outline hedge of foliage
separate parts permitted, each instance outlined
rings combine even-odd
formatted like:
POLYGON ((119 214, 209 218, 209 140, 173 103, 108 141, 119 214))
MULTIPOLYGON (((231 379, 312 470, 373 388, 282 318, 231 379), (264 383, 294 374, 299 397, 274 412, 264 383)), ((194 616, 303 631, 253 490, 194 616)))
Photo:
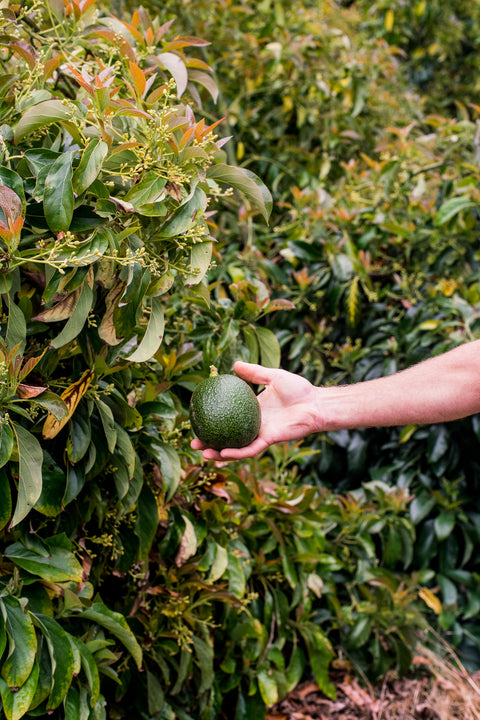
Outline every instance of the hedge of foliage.
POLYGON ((475 447, 480 435, 478 418, 443 426, 328 433, 291 446, 278 446, 251 462, 220 467, 205 463, 189 446, 188 404, 191 391, 213 363, 228 372, 237 357, 298 371, 319 384, 358 380, 392 371, 478 335, 479 286, 476 211, 479 190, 477 108, 461 105, 459 117, 433 114, 405 78, 401 62, 379 3, 365 13, 330 2, 305 3, 302 14, 288 2, 237 3, 170 0, 138 9, 116 2, 117 17, 91 0, 31 2, 2 4, 0 220, 2 323, 0 482, 0 693, 4 718, 51 717, 68 720, 135 717, 171 720, 264 717, 266 708, 311 673, 328 696, 336 694, 328 673, 333 659, 375 679, 390 670, 408 672, 417 642, 433 622, 474 667, 479 659, 480 570, 474 549, 480 538, 475 447))

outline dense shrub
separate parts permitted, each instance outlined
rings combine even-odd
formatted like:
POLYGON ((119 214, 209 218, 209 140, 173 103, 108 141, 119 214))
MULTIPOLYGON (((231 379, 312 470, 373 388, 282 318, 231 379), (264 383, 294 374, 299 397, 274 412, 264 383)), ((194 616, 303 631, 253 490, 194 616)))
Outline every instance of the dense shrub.
MULTIPOLYGON (((252 165, 272 184, 274 203, 270 233, 250 220, 246 244, 238 240, 238 219, 223 215, 224 263, 212 276, 225 293, 237 298, 240 287, 281 296, 296 307, 265 319, 281 344, 281 365, 318 382, 352 382, 393 372, 478 335, 478 107, 466 105, 476 81, 470 74, 472 56, 464 45, 476 41, 476 16, 459 3, 354 4, 344 11, 326 2, 301 14, 285 3, 265 4, 260 11, 247 4, 224 4, 211 26, 202 1, 174 3, 186 26, 194 15, 206 37, 215 26, 215 47, 223 47, 222 60, 207 56, 220 82, 220 99, 238 137, 237 162, 252 165), (431 73, 428 87, 414 77, 415 63, 434 63, 441 71, 431 73), (367 91, 360 106, 348 103, 353 80, 367 91), (275 95, 275 78, 284 78, 283 88, 292 114, 285 113, 285 97, 275 95), (460 32, 451 34, 444 17, 454 12, 460 32), (314 99, 314 111, 301 120, 306 94, 314 99), (431 52, 419 52, 424 39, 419 24, 432 40, 431 52), (329 159, 318 153, 317 129, 329 159), (413 87, 403 84, 409 71, 413 87), (454 55, 455 73, 447 62, 454 55), (250 74, 255 91, 247 90, 250 74), (417 94, 425 86, 431 95, 417 94)), ((431 601, 441 629, 459 646, 465 660, 476 668, 479 657, 478 629, 474 623, 478 593, 478 568, 472 546, 478 539, 476 502, 479 467, 473 450, 478 440, 478 418, 435 428, 405 428, 329 434, 305 444, 305 459, 300 462, 302 480, 346 491, 374 478, 409 488, 414 497, 409 514, 418 536, 410 568, 432 568, 432 586, 444 605, 431 601), (308 447, 321 453, 309 456, 308 447)), ((401 542, 396 542, 398 557, 402 557, 401 542)))
POLYGON ((92 720, 130 716, 171 720, 265 717, 265 708, 311 673, 328 696, 336 693, 327 673, 334 656, 370 677, 409 669, 418 636, 433 617, 474 663, 478 662, 478 569, 474 552, 480 530, 474 503, 478 473, 472 448, 480 432, 476 418, 446 427, 332 433, 289 446, 276 446, 255 461, 221 467, 205 463, 189 447, 188 403, 191 391, 212 363, 229 372, 235 357, 291 368, 317 382, 343 382, 388 373, 478 334, 478 259, 475 245, 478 189, 476 128, 471 119, 428 116, 400 74, 397 49, 359 25, 372 19, 329 2, 304 4, 304 13, 286 3, 171 1, 145 9, 115 2, 118 18, 89 0, 52 3, 10 3, 2 12, 0 219, 2 320, 1 469, 0 691, 6 720, 28 716, 92 720))

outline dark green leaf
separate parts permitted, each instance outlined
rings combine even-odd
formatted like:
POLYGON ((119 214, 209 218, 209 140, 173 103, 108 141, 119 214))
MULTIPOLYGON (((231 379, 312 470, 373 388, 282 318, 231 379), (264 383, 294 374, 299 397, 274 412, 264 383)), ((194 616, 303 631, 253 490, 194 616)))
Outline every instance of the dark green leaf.
POLYGON ((83 151, 80 162, 73 175, 72 182, 74 191, 79 195, 83 193, 94 181, 98 176, 102 167, 103 162, 108 152, 108 145, 103 141, 95 137, 83 151))
POLYGON ((12 428, 9 423, 3 420, 0 425, 0 468, 6 464, 10 458, 14 445, 14 434, 12 428))
POLYGON ((37 643, 35 631, 31 617, 22 604, 16 597, 6 596, 0 599, 0 605, 5 621, 5 627, 8 638, 8 655, 3 664, 1 674, 9 687, 21 687, 27 680, 34 666, 37 643))
POLYGON ((170 238, 181 235, 187 231, 193 224, 198 213, 204 211, 206 207, 207 199, 205 192, 197 186, 192 195, 184 204, 179 207, 168 221, 162 225, 158 233, 158 237, 165 238, 170 238))
POLYGON ((47 703, 47 710, 52 710, 58 707, 64 699, 70 687, 73 677, 75 669, 75 656, 72 647, 72 641, 57 621, 47 615, 39 614, 35 614, 35 622, 43 634, 48 646, 53 672, 53 679, 52 688, 47 703))
POLYGON ((143 561, 147 559, 152 545, 159 522, 159 518, 158 507, 155 496, 148 486, 144 484, 137 501, 135 533, 139 539, 139 561, 143 561))
POLYGON ((56 232, 64 231, 68 230, 73 216, 74 202, 74 194, 72 184, 72 172, 73 152, 66 152, 57 158, 49 169, 45 182, 43 200, 44 212, 46 220, 51 231, 56 232))
POLYGON ((50 582, 68 582, 66 581, 79 582, 82 580, 83 573, 81 565, 71 551, 61 547, 47 543, 49 553, 45 555, 28 548, 20 542, 16 542, 6 548, 5 552, 5 556, 30 573, 37 575, 43 579, 50 582))
POLYGON ((33 435, 17 423, 13 423, 13 429, 16 437, 19 457, 19 475, 17 500, 13 517, 11 522, 11 526, 15 525, 25 518, 26 516, 34 506, 40 496, 42 489, 42 473, 43 453, 39 442, 33 435))
POLYGON ((436 536, 438 540, 445 540, 450 534, 455 526, 456 519, 454 511, 445 510, 440 513, 435 519, 434 527, 436 536))
POLYGON ((62 510, 62 498, 65 490, 66 480, 65 471, 60 468, 47 451, 44 451, 44 457, 42 471, 42 491, 35 505, 35 510, 49 517, 56 517, 62 510))
POLYGON ((84 326, 92 306, 93 296, 93 292, 86 280, 82 285, 82 289, 72 313, 61 332, 51 342, 51 347, 57 349, 67 344, 76 338, 80 333, 84 326))
POLYGON ((61 100, 53 99, 38 103, 28 108, 17 124, 14 135, 15 143, 19 143, 25 138, 38 130, 47 126, 53 123, 59 123, 68 129, 74 138, 81 141, 76 125, 76 119, 72 116, 72 112, 69 108, 65 106, 61 100))
POLYGON ((137 641, 124 616, 110 609, 100 601, 96 601, 89 607, 84 609, 81 613, 80 617, 96 623, 110 632, 121 642, 122 642, 135 661, 139 669, 142 663, 142 651, 140 646, 137 641))

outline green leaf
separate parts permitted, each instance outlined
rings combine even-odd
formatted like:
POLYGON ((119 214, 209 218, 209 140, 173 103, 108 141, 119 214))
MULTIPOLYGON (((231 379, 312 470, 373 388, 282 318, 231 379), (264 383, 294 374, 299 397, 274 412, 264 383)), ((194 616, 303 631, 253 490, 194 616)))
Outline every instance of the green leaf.
POLYGON ((302 678, 305 666, 305 657, 304 653, 297 643, 293 648, 288 667, 285 674, 287 686, 286 687, 287 692, 292 691, 298 684, 302 678))
POLYGON ((278 368, 280 364, 281 352, 279 343, 273 332, 269 328, 255 326, 253 329, 257 338, 260 352, 261 361, 262 365, 272 368, 278 368))
POLYGON ((198 285, 205 276, 210 266, 212 254, 213 244, 211 241, 206 242, 196 243, 192 246, 190 253, 190 272, 186 273, 184 277, 184 280, 187 285, 198 285))
POLYGON ((6 464, 10 458, 14 447, 14 434, 12 428, 9 423, 2 419, 0 426, 0 468, 6 464))
POLYGON ((141 212, 141 207, 159 201, 163 196, 166 183, 166 179, 159 175, 157 171, 148 171, 142 179, 131 188, 122 199, 132 205, 136 211, 141 212))
POLYGON ((95 400, 99 413, 106 439, 109 452, 113 454, 117 441, 117 432, 115 428, 115 424, 113 414, 111 409, 107 404, 97 397, 95 400))
POLYGON ((254 203, 254 204, 261 212, 267 223, 271 212, 273 203, 271 193, 261 180, 252 172, 244 168, 236 167, 221 163, 210 166, 207 170, 207 178, 230 185, 238 190, 254 203))
POLYGON ((34 615, 35 622, 42 632, 47 643, 48 650, 50 655, 53 674, 53 680, 51 692, 46 705, 47 711, 57 708, 63 701, 70 687, 73 677, 75 669, 75 656, 72 647, 72 643, 69 636, 57 621, 47 615, 38 613, 34 615))
POLYGON ((109 631, 124 645, 135 661, 138 668, 140 669, 142 664, 142 650, 123 615, 110 609, 102 602, 96 601, 89 607, 84 609, 78 617, 89 620, 96 623, 109 631))
POLYGON ((147 484, 144 484, 138 498, 136 510, 136 515, 135 534, 139 540, 139 545, 138 558, 140 562, 145 561, 148 557, 159 523, 159 515, 157 502, 155 496, 147 484))
POLYGON ((441 541, 446 539, 450 534, 455 526, 456 518, 455 513, 449 510, 445 510, 440 513, 435 519, 434 526, 435 532, 437 539, 441 541))
POLYGON ((163 307, 162 302, 156 298, 152 298, 150 315, 147 327, 144 335, 136 350, 126 358, 132 362, 145 362, 154 356, 161 344, 163 338, 165 323, 163 307))
POLYGON ((181 476, 181 464, 179 456, 175 449, 171 446, 154 438, 150 438, 148 442, 147 448, 154 459, 160 466, 162 474, 163 487, 166 494, 167 503, 173 496, 179 484, 181 476))
POLYGON ((108 145, 103 141, 98 138, 94 138, 83 151, 80 162, 73 175, 72 182, 74 192, 78 195, 82 194, 94 181, 98 176, 101 170, 103 162, 108 152, 108 145))
POLYGON ((440 226, 445 224, 463 210, 474 206, 474 202, 468 197, 452 197, 443 202, 439 209, 435 218, 435 225, 440 226))
POLYGON ((274 704, 278 701, 278 688, 274 678, 267 669, 259 669, 257 672, 257 678, 260 694, 266 706, 268 707, 274 704))
POLYGON ((66 249, 58 251, 55 256, 56 260, 62 262, 65 266, 80 267, 89 265, 99 260, 109 247, 109 236, 104 229, 98 229, 93 236, 85 242, 78 245, 74 248, 66 249))
POLYGON ((178 694, 183 688, 190 671, 192 659, 192 654, 189 648, 183 647, 181 651, 180 660, 178 667, 177 675, 175 684, 171 691, 172 695, 178 694))
POLYGON ((34 148, 25 150, 24 155, 30 170, 35 177, 39 176, 40 171, 47 167, 51 166, 55 160, 59 157, 61 153, 45 148, 34 148))
POLYGON ((238 598, 242 598, 245 592, 246 584, 246 580, 242 565, 238 557, 230 550, 228 552, 228 569, 229 591, 238 598))
POLYGON ((409 506, 410 518, 415 525, 422 521, 430 512, 436 504, 435 498, 431 494, 424 491, 419 493, 416 497, 415 496, 409 506))
POLYGON ((62 510, 62 497, 65 491, 66 478, 64 469, 60 468, 47 451, 44 451, 43 465, 42 470, 42 491, 34 507, 35 510, 49 517, 56 517, 62 510))
POLYGON ((10 519, 12 510, 12 503, 10 483, 7 475, 3 469, 0 473, 0 530, 2 530, 8 523, 10 519))
POLYGON ((158 234, 154 237, 163 238, 170 238, 180 236, 192 227, 199 212, 203 213, 206 208, 207 202, 207 197, 204 191, 197 186, 192 194, 173 214, 171 218, 160 227, 158 234))
POLYGON ((72 173, 73 151, 69 151, 64 153, 55 160, 48 172, 45 182, 43 200, 44 213, 48 226, 52 232, 68 231, 73 216, 74 204, 74 194, 72 184, 72 173))
POLYGON ((67 128, 74 138, 81 141, 72 112, 61 100, 54 99, 38 103, 28 108, 17 124, 14 133, 14 139, 15 143, 19 143, 28 136, 45 127, 53 123, 58 123, 67 128))
POLYGON ((7 720, 18 720, 23 717, 30 707, 36 690, 39 676, 39 668, 38 664, 34 664, 31 673, 21 687, 12 691, 3 678, 0 678, 0 691, 4 710, 7 720))
POLYGON ((64 495, 62 499, 62 506, 65 506, 78 496, 85 483, 85 470, 82 464, 80 462, 77 466, 67 465, 67 477, 64 495))
POLYGON ((70 687, 64 701, 65 718, 68 718, 68 720, 81 720, 80 709, 80 696, 78 692, 74 687, 70 687))
POLYGON ((116 455, 124 461, 127 472, 127 480, 130 481, 133 477, 136 459, 136 453, 129 435, 118 423, 115 423, 115 428, 117 436, 116 448, 115 449, 116 455))
POLYGON ((67 417, 69 412, 67 405, 59 395, 50 391, 45 391, 34 399, 35 404, 41 407, 54 415, 56 419, 60 421, 67 417))
POLYGON ((34 506, 40 496, 42 488, 42 473, 43 453, 39 442, 32 434, 17 423, 13 423, 13 429, 16 437, 19 457, 19 470, 18 491, 17 500, 13 517, 10 525, 13 526, 22 521, 34 506))
POLYGON ((427 450, 427 455, 429 463, 433 464, 442 458, 444 454, 448 451, 451 444, 451 439, 450 434, 446 427, 438 423, 429 430, 427 450))
POLYGON ((334 684, 330 682, 328 669, 333 656, 332 650, 328 641, 318 627, 313 629, 306 635, 308 654, 311 668, 317 683, 320 688, 326 696, 332 699, 336 699, 336 688, 334 684))
POLYGON ((20 600, 11 596, 4 596, 0 601, 0 606, 5 622, 5 627, 8 638, 8 655, 3 663, 1 674, 9 687, 21 687, 27 680, 34 666, 37 643, 35 630, 30 613, 26 612, 20 600))
POLYGON ((100 695, 100 680, 98 668, 92 653, 86 645, 80 639, 73 637, 73 639, 80 654, 81 660, 81 665, 86 677, 90 691, 91 697, 91 705, 93 706, 97 701, 100 695))
POLYGON ((192 638, 198 665, 200 669, 201 681, 197 691, 200 694, 212 687, 215 679, 214 668, 214 658, 212 645, 199 637, 194 634, 192 638))
POLYGON ((87 319, 92 306, 93 296, 93 292, 86 280, 82 286, 82 290, 78 298, 72 313, 59 335, 50 342, 51 347, 57 349, 67 344, 73 340, 79 335, 83 328, 87 319))
POLYGON ((157 716, 162 710, 165 703, 165 696, 162 684, 157 676, 147 670, 146 678, 147 680, 147 693, 148 711, 151 716, 157 716))
POLYGON ((92 430, 89 416, 86 411, 80 406, 70 420, 69 427, 69 433, 66 445, 66 450, 67 456, 71 463, 76 464, 84 457, 88 450, 92 439, 92 430))
POLYGON ((19 344, 18 353, 22 355, 26 341, 26 322, 25 317, 20 307, 7 295, 6 298, 8 305, 7 326, 6 337, 5 341, 8 349, 11 350, 19 344))
POLYGON ((17 565, 33 575, 37 575, 48 582, 81 582, 83 575, 82 567, 72 552, 62 547, 51 544, 47 540, 45 543, 49 553, 45 555, 32 549, 26 547, 20 541, 6 547, 5 556, 17 565))

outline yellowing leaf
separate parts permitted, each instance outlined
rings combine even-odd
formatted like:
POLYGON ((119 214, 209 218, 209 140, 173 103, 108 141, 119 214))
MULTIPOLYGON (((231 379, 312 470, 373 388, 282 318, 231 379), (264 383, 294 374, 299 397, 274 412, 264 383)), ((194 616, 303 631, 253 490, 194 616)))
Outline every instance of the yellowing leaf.
POLYGON ((394 13, 391 9, 387 11, 385 18, 385 28, 387 32, 391 32, 393 28, 394 24, 394 13))
POLYGON ((55 437, 65 425, 72 416, 80 400, 83 396, 92 382, 93 374, 93 370, 88 370, 83 373, 80 379, 71 385, 62 393, 61 397, 68 409, 68 414, 59 421, 52 413, 48 414, 43 427, 42 434, 45 439, 51 439, 55 437))
POLYGON ((426 605, 438 615, 442 612, 442 605, 439 599, 427 588, 421 588, 419 591, 419 597, 424 601, 426 605))

